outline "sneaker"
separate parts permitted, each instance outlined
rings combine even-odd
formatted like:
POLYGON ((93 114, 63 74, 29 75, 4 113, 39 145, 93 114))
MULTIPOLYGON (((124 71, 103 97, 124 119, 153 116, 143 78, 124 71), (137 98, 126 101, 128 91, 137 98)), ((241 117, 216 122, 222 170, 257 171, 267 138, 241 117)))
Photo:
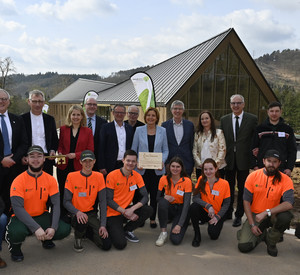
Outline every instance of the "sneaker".
POLYGON ((42 241, 42 247, 45 249, 51 249, 55 247, 55 245, 52 240, 45 240, 47 241, 42 241))
POLYGON ((84 249, 82 245, 82 239, 75 239, 74 243, 73 250, 78 253, 82 252, 84 249))
POLYGON ((133 232, 127 231, 125 233, 125 237, 128 241, 136 243, 139 242, 139 239, 135 236, 133 232))
POLYGON ((167 232, 161 232, 156 242, 156 246, 163 246, 167 239, 167 232))
POLYGON ((24 260, 24 256, 21 250, 20 251, 19 253, 11 253, 11 257, 12 261, 16 262, 20 262, 24 260))

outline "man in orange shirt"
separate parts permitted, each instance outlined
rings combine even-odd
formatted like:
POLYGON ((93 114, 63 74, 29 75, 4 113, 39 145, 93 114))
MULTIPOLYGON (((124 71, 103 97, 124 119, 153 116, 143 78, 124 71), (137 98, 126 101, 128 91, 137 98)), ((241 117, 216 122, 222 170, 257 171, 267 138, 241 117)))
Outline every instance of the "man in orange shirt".
POLYGON ((60 200, 58 186, 57 182, 54 177, 42 171, 45 160, 43 149, 39 146, 35 145, 28 149, 28 170, 16 177, 12 184, 10 192, 11 203, 14 213, 8 225, 6 239, 8 242, 12 260, 20 263, 24 258, 21 248, 22 243, 28 235, 34 233, 37 239, 41 241, 44 248, 48 249, 52 248, 56 245, 51 241, 62 239, 69 235, 71 229, 70 225, 59 219, 60 215, 60 200), (53 206, 51 215, 47 210, 46 204, 49 197, 53 206))
POLYGON ((238 233, 238 247, 240 251, 245 253, 251 251, 260 241, 265 240, 268 254, 273 257, 277 256, 278 252, 276 245, 282 236, 285 230, 289 228, 291 220, 293 216, 289 210, 293 208, 294 198, 294 190, 293 183, 289 176, 279 171, 280 161, 280 156, 278 151, 274 150, 268 150, 265 155, 263 161, 265 167, 254 172, 249 175, 246 181, 243 199, 244 199, 244 207, 247 219, 242 228, 238 233))
POLYGON ((106 179, 107 205, 107 229, 111 240, 114 246, 118 249, 124 249, 127 244, 126 240, 133 242, 139 242, 139 239, 134 235, 133 231, 145 222, 145 220, 149 218, 152 213, 152 207, 147 205, 148 199, 148 195, 142 176, 134 170, 137 163, 137 153, 132 150, 127 150, 124 155, 123 160, 123 167, 115 170, 109 173, 106 179), (134 195, 137 190, 140 192, 141 200, 135 204, 131 205, 134 195), (123 227, 124 220, 129 222, 123 227))
POLYGON ((72 215, 72 225, 76 231, 74 233, 75 237, 74 250, 81 253, 84 249, 82 246, 81 241, 85 234, 99 247, 105 250, 109 250, 111 247, 111 243, 108 237, 108 233, 106 229, 106 191, 104 178, 102 174, 93 170, 96 160, 93 152, 89 150, 86 150, 81 153, 80 160, 82 167, 81 171, 72 172, 68 174, 65 185, 64 200, 64 206, 72 215), (97 204, 95 204, 98 198, 100 213, 100 223, 97 217, 97 204), (86 230, 91 229, 90 232, 86 230))

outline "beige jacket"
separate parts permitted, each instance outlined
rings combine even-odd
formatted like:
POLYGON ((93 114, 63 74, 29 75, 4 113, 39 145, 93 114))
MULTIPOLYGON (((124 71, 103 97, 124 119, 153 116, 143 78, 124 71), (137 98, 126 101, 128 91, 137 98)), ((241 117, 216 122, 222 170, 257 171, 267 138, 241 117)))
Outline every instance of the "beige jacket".
POLYGON ((193 152, 193 156, 195 161, 195 167, 201 169, 202 162, 201 161, 201 151, 203 147, 203 144, 208 138, 209 142, 210 142, 209 149, 213 159, 215 160, 217 164, 219 169, 225 168, 226 164, 225 160, 226 152, 226 144, 224 135, 222 130, 218 129, 216 129, 216 137, 215 137, 213 142, 210 141, 211 139, 211 131, 208 132, 208 135, 199 133, 195 133, 194 138, 193 152))

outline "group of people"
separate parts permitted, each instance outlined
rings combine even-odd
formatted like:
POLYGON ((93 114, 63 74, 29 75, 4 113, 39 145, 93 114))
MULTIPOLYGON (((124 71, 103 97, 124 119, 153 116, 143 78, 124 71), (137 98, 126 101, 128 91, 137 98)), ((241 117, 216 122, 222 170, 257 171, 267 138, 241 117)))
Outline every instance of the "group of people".
MULTIPOLYGON (((83 251, 82 238, 87 237, 104 250, 109 250, 113 244, 117 249, 125 249, 128 240, 132 242, 140 241, 133 232, 150 218, 150 228, 157 228, 156 212, 161 231, 156 242, 156 246, 162 246, 167 240, 167 225, 171 220, 170 241, 177 245, 181 243, 190 220, 195 233, 192 244, 195 248, 201 244, 200 224, 208 223, 208 234, 212 240, 218 239, 225 220, 232 219, 235 187, 237 181, 238 195, 233 226, 238 227, 245 211, 247 219, 238 234, 238 248, 243 252, 251 251, 261 240, 266 240, 268 253, 273 256, 277 255, 276 243, 280 240, 285 229, 289 227, 292 216, 289 211, 293 204, 293 184, 290 178, 296 157, 296 144, 293 130, 281 118, 281 105, 277 102, 269 104, 267 121, 257 127, 257 116, 243 111, 245 104, 243 96, 235 93, 230 99, 231 113, 221 118, 220 129, 216 128, 214 116, 208 111, 201 112, 195 133, 193 122, 183 119, 184 103, 176 99, 171 106, 172 118, 158 126, 160 117, 159 110, 150 106, 144 113, 145 124, 138 120, 139 108, 133 105, 127 109, 128 120, 124 122, 126 107, 121 104, 115 105, 112 112, 114 119, 111 123, 96 115, 98 102, 92 97, 87 99, 83 107, 74 104, 69 110, 65 125, 60 128, 58 139, 54 118, 42 112, 45 101, 44 93, 38 90, 30 91, 28 101, 30 112, 17 116, 8 112, 10 97, 9 92, 0 89, 0 159, 1 163, 0 172, 0 228, 1 240, 5 231, 12 260, 21 262, 24 258, 20 245, 28 235, 34 234, 46 250, 55 247, 53 241, 66 237, 73 226, 75 238, 73 249, 78 252, 83 251), (146 169, 139 165, 139 152, 162 153, 161 169, 146 169), (53 174, 54 159, 57 154, 66 158, 57 162, 57 184, 53 174), (190 178, 196 167, 197 184, 194 188, 190 178), (249 168, 257 170, 249 175, 249 168)), ((7 265, 0 257, 0 268, 7 265)))

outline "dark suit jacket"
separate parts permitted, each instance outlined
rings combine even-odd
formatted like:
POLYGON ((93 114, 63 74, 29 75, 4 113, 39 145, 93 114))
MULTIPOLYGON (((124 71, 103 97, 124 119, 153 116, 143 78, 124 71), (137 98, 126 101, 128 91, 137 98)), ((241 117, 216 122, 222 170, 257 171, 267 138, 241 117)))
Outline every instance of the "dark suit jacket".
MULTIPOLYGON (((21 159, 27 152, 28 145, 28 141, 24 124, 24 122, 21 116, 18 116, 14 114, 8 113, 12 129, 12 152, 13 156, 12 159, 17 163, 19 163, 21 159)), ((4 157, 4 144, 2 134, 0 130, 0 163, 4 157)))
MULTIPOLYGON (((79 161, 81 153, 85 150, 89 150, 94 151, 94 142, 92 130, 87 127, 80 127, 80 130, 75 150, 76 157, 74 160, 74 167, 75 171, 81 170, 82 167, 79 161)), ((72 128, 65 125, 61 127, 60 128, 60 136, 59 141, 58 152, 64 155, 70 153, 70 141, 71 129, 72 128)), ((66 169, 68 163, 68 159, 66 157, 66 164, 61 164, 57 165, 58 168, 62 170, 66 169)))
POLYGON ((178 145, 175 135, 174 130, 173 123, 173 119, 171 119, 163 123, 162 122, 162 127, 166 128, 169 150, 169 154, 168 158, 167 163, 175 156, 176 156, 180 157, 183 161, 186 171, 189 175, 193 172, 194 162, 192 151, 193 150, 194 134, 194 127, 193 123, 187 120, 183 119, 183 128, 184 132, 183 137, 180 144, 178 145))
MULTIPOLYGON (((55 121, 53 117, 47 114, 43 113, 42 113, 44 125, 45 137, 46 147, 49 154, 51 150, 57 151, 58 145, 58 139, 55 121)), ((27 134, 28 141, 29 143, 29 148, 32 144, 32 129, 30 112, 23 114, 22 117, 24 121, 27 134)))
MULTIPOLYGON (((100 149, 98 158, 99 160, 99 165, 100 169, 106 169, 107 173, 111 172, 114 168, 117 160, 118 154, 118 149, 119 151, 118 144, 117 135, 114 123, 114 121, 111 122, 103 125, 101 130, 100 137, 100 149)), ((133 136, 133 129, 129 124, 125 123, 124 122, 126 134, 126 150, 130 149, 132 144, 133 136)))
POLYGON ((100 147, 100 134, 102 126, 107 123, 107 121, 99 116, 96 116, 96 123, 94 135, 94 151, 96 158, 96 162, 93 170, 98 171, 99 171, 99 162, 98 158, 100 147))
POLYGON ((237 140, 235 143, 234 138, 232 120, 232 113, 226 115, 221 118, 220 123, 220 127, 223 131, 225 137, 226 143, 226 158, 225 158, 227 165, 226 169, 230 170, 234 170, 235 161, 238 170, 247 170, 251 167, 252 153, 251 149, 253 136, 257 125, 257 117, 252 114, 244 112, 242 121, 239 130, 237 140), (234 146, 236 146, 236 153, 234 153, 234 146))

